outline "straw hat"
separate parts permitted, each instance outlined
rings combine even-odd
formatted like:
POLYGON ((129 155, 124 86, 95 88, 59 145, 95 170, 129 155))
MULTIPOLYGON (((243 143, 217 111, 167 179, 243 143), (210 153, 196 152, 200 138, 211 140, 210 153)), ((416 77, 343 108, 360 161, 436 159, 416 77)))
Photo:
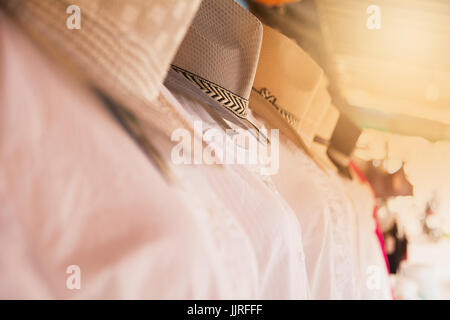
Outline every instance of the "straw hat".
POLYGON ((102 97, 109 108, 114 110, 116 116, 120 114, 121 122, 135 138, 147 156, 165 176, 169 175, 168 167, 150 140, 141 134, 140 123, 141 119, 148 119, 163 132, 170 134, 167 124, 157 121, 162 117, 167 117, 167 113, 155 101, 159 98, 161 86, 171 62, 200 4, 200 0, 126 0, 1 0, 0 6, 51 58, 65 67, 73 76, 78 78, 102 97), (72 14, 69 7, 74 5, 78 6, 80 14, 80 29, 69 29, 66 23, 72 14))
POLYGON ((250 101, 250 108, 272 124, 275 128, 279 128, 286 135, 312 156, 311 147, 320 127, 324 125, 323 120, 331 107, 331 98, 326 88, 327 80, 322 70, 307 53, 302 50, 295 42, 271 28, 264 25, 263 30, 263 42, 257 71, 253 87, 252 97, 250 101))
POLYGON ((232 0, 204 0, 201 5, 174 59, 165 83, 171 89, 179 89, 210 105, 224 118, 244 128, 256 128, 257 126, 249 117, 248 107, 249 99, 256 70, 262 39, 262 25, 253 15, 232 0))

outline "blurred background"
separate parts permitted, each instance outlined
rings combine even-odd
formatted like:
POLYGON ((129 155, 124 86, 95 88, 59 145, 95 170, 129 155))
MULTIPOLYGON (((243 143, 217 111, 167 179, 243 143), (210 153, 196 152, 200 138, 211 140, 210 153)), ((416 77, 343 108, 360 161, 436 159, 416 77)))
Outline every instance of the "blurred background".
POLYGON ((307 51, 326 72, 334 104, 362 130, 354 154, 355 160, 363 170, 375 189, 378 205, 377 217, 382 228, 386 250, 389 260, 394 296, 399 299, 428 299, 435 298, 450 299, 450 49, 450 0, 442 0, 254 0, 250 1, 240 0, 241 5, 249 9, 264 23, 280 31, 297 42, 303 49, 307 51), (374 21, 380 23, 373 28, 374 21))

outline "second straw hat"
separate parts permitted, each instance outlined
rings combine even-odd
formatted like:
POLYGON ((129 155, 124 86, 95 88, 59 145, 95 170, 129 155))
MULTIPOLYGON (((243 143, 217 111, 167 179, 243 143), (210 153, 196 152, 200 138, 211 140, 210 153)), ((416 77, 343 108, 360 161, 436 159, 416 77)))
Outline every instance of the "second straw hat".
POLYGON ((257 127, 248 118, 248 104, 252 86, 257 67, 262 39, 262 24, 250 13, 232 0, 204 0, 201 5, 172 63, 172 67, 166 79, 166 85, 180 89, 211 106, 224 118, 246 128, 257 127))

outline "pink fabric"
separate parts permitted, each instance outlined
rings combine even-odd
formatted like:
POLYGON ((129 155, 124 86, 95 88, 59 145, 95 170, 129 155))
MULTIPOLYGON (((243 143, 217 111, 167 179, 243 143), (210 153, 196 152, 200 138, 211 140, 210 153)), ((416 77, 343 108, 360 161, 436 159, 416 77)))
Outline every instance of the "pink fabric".
POLYGON ((170 188, 136 145, 90 92, 68 78, 33 47, 28 41, 0 12, 0 298, 60 298, 64 299, 91 298, 139 298, 160 299, 199 298, 204 299, 232 297, 228 278, 208 223, 200 211, 189 205, 181 194, 170 188), (70 290, 66 287, 67 269, 71 264, 81 267, 81 290, 70 290))

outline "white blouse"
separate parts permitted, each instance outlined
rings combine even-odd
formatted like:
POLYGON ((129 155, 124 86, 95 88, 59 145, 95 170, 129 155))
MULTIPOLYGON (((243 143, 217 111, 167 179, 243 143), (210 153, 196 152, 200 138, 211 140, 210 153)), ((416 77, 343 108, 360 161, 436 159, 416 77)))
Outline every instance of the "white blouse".
MULTIPOLYGON (((272 183, 270 177, 260 175, 259 166, 249 165, 232 164, 217 166, 205 165, 179 166, 173 169, 185 182, 190 184, 193 190, 200 198, 203 203, 210 203, 215 206, 217 212, 222 211, 218 225, 227 225, 228 239, 235 238, 238 231, 249 243, 252 254, 242 251, 246 248, 238 241, 231 242, 224 238, 222 249, 237 255, 241 252, 241 257, 240 261, 228 259, 229 268, 236 271, 235 275, 240 274, 233 279, 237 286, 244 288, 248 285, 254 287, 253 296, 243 296, 248 298, 271 299, 305 299, 309 297, 307 280, 300 226, 292 210, 278 193, 272 183), (247 271, 238 272, 238 266, 247 271), (233 220, 233 224, 225 222, 233 220), (254 283, 250 283, 249 279, 253 279, 254 283)), ((216 121, 211 118, 198 101, 185 94, 175 91, 170 93, 162 88, 163 95, 188 123, 201 120, 203 125, 203 129, 213 128, 220 129, 216 121)))
MULTIPOLYGON (((275 186, 293 209, 301 225, 309 286, 312 299, 352 299, 356 298, 355 287, 356 276, 353 259, 354 255, 354 233, 351 207, 348 199, 341 188, 338 178, 334 173, 326 173, 321 169, 298 147, 283 135, 280 130, 280 169, 278 174, 273 177, 275 186)), ((269 124, 259 117, 258 119, 270 128, 269 124)), ((259 103, 256 99, 253 103, 259 103)))

